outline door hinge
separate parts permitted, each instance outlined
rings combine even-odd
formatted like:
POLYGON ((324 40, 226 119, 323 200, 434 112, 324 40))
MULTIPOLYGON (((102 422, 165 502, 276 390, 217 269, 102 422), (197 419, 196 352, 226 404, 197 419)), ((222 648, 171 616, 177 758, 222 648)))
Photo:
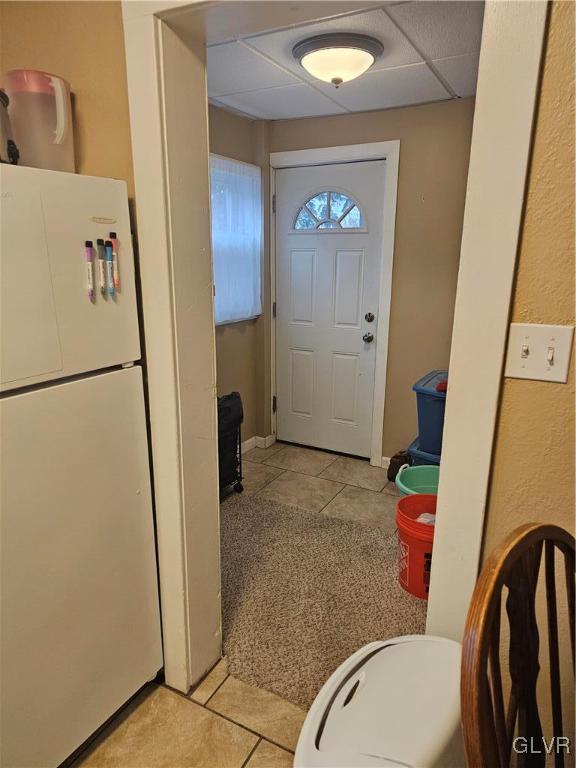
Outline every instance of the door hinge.
POLYGON ((275 394, 272 399, 272 409, 273 413, 276 413, 277 411, 277 397, 275 394))
POLYGON ((272 197, 272 211, 275 215, 276 211, 276 194, 274 193, 272 197))
POLYGON ((277 307, 276 302, 275 300, 272 304, 272 317, 275 318, 276 318, 277 312, 277 307))

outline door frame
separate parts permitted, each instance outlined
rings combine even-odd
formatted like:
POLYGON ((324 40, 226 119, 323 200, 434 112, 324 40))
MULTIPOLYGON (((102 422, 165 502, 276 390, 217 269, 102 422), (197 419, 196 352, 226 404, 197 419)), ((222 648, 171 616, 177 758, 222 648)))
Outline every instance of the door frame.
MULTIPOLYGON (((205 287, 199 280, 186 280, 186 294, 176 290, 173 268, 189 261, 189 248, 173 247, 173 230, 186 228, 189 244, 195 240, 199 223, 185 218, 188 213, 170 204, 184 189, 198 206, 209 206, 200 188, 208 179, 208 144, 204 141, 207 113, 196 100, 183 119, 178 100, 165 100, 166 82, 165 57, 184 45, 190 49, 189 69, 178 69, 183 94, 197 99, 205 84, 203 15, 222 3, 187 0, 124 0, 122 4, 135 181, 144 320, 147 346, 155 487, 166 682, 184 692, 198 678, 208 659, 217 660, 220 647, 217 629, 205 619, 219 609, 219 596, 201 580, 218 558, 218 543, 209 535, 218 519, 218 503, 191 508, 182 501, 182 476, 194 466, 184 459, 176 418, 181 403, 195 401, 199 414, 206 403, 212 419, 214 391, 204 390, 199 400, 197 391, 179 383, 175 350, 177 329, 199 297, 205 302, 205 287), (177 173, 168 173, 168 145, 186 157, 192 138, 197 159, 204 161, 202 173, 182 162, 177 173), (163 35, 165 28, 173 30, 183 14, 195 16, 194 33, 163 35), (209 530, 194 525, 197 515, 209 530)), ((515 0, 486 0, 451 354, 449 394, 445 423, 446 442, 439 491, 427 632, 460 639, 479 564, 516 261, 548 9, 547 0, 520 3, 515 0)), ((215 452, 216 431, 213 423, 210 434, 195 442, 198 458, 215 452)), ((271 28, 278 25, 278 9, 261 2, 260 17, 271 28)), ((217 487, 216 464, 205 471, 202 463, 195 475, 217 487)), ((214 352, 214 334, 201 338, 202 351, 209 361, 214 352)), ((203 251, 195 250, 196 260, 210 264, 210 243, 202 236, 203 251)))
MULTIPOLYGON (((387 466, 387 460, 382 454, 383 431, 392 283, 396 211, 400 147, 400 140, 387 141, 270 153, 270 295, 271 307, 276 305, 276 174, 278 170, 299 167, 328 165, 375 160, 386 160, 386 166, 383 213, 383 232, 381 252, 381 272, 379 294, 378 322, 376 328, 376 349, 374 391, 370 446, 370 465, 378 467, 387 466)), ((273 311, 271 319, 271 404, 276 393, 276 317, 273 311)), ((277 415, 272 405, 272 430, 275 435, 277 430, 277 415)))

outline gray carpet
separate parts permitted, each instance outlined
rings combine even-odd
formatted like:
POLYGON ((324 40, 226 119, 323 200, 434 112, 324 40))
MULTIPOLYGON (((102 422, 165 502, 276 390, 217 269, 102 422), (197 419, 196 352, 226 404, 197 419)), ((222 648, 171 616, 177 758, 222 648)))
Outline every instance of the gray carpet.
POLYGON ((232 676, 274 692, 297 705, 307 708, 326 679, 345 658, 367 642, 408 633, 423 633, 425 624, 426 603, 407 594, 397 583, 397 538, 365 524, 340 520, 286 506, 254 496, 233 495, 221 505, 221 524, 224 649, 232 676))

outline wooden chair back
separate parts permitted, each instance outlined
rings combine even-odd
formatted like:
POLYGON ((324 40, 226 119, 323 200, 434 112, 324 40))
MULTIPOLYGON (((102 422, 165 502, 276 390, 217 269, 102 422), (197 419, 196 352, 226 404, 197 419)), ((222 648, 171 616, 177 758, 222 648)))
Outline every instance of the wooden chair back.
MULTIPOLYGON (((573 671, 574 667, 575 554, 574 539, 568 532, 556 526, 531 523, 523 526, 511 533, 486 561, 473 594, 467 618, 463 643, 461 682, 462 720, 468 768, 508 768, 512 763, 514 737, 534 738, 533 744, 543 745, 543 735, 537 696, 537 682, 540 669, 539 658, 540 641, 535 601, 542 556, 544 551, 545 587, 553 730, 556 737, 563 734, 555 560, 557 549, 562 555, 566 583, 573 671), (510 633, 508 656, 509 685, 503 684, 501 660, 501 616, 502 594, 505 587, 508 591, 505 604, 510 633), (509 688, 505 705, 505 691, 509 688)), ((529 749, 518 755, 516 765, 526 768, 541 768, 545 765, 546 753, 544 748, 538 753, 529 749)), ((553 751, 555 768, 564 768, 564 749, 557 749, 553 751)))

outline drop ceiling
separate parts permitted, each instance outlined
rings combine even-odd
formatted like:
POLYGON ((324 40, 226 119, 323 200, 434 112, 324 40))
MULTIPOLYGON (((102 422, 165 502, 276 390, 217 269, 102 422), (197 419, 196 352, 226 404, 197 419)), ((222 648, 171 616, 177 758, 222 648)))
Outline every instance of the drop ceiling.
POLYGON ((471 96, 475 94, 484 4, 474 0, 455 2, 448 0, 414 0, 410 2, 391 2, 384 5, 278 29, 207 44, 209 100, 215 105, 255 118, 274 120, 384 109, 471 96), (335 31, 357 32, 375 37, 384 45, 384 54, 366 74, 338 87, 315 80, 292 57, 292 47, 305 37, 335 31))

